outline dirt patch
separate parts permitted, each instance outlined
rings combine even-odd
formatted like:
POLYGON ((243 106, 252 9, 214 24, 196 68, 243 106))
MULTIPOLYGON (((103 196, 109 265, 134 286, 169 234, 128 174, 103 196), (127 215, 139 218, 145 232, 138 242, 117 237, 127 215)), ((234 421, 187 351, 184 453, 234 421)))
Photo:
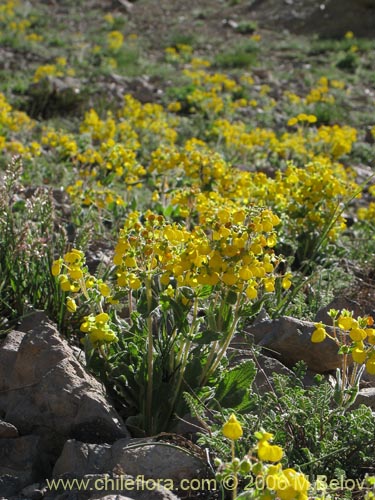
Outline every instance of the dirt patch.
POLYGON ((179 0, 161 0, 157 2, 150 0, 138 0, 133 6, 131 13, 132 21, 142 35, 146 35, 155 46, 165 43, 174 31, 181 35, 193 32, 197 35, 203 35, 208 38, 213 45, 221 45, 237 36, 227 21, 242 22, 258 21, 260 27, 277 30, 285 29, 297 34, 316 33, 325 37, 341 37, 349 30, 353 31, 357 37, 375 38, 375 0, 322 0, 318 2, 314 0, 265 0, 241 1, 232 6, 229 2, 217 0, 208 0, 203 3, 199 0, 192 0, 188 2, 179 0))

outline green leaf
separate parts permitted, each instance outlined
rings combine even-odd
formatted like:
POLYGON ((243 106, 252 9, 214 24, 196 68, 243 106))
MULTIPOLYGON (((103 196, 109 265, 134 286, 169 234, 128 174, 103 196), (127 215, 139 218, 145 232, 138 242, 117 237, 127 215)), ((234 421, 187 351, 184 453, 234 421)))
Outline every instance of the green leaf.
POLYGON ((252 360, 248 360, 225 372, 222 379, 218 385, 215 397, 224 408, 231 408, 238 411, 243 410, 250 404, 249 395, 250 388, 256 375, 256 371, 255 364, 252 360))
POLYGON ((201 345, 204 344, 209 344, 214 341, 218 340, 220 337, 220 332, 219 332, 212 330, 208 329, 198 333, 194 338, 194 342, 201 345))
POLYGON ((238 297, 237 293, 233 291, 229 291, 226 297, 226 302, 229 304, 234 305, 237 301, 237 297, 238 297))
POLYGON ((213 289, 213 286, 209 285, 205 285, 198 289, 198 290, 196 294, 196 297, 204 299, 204 298, 208 298, 211 294, 213 289))

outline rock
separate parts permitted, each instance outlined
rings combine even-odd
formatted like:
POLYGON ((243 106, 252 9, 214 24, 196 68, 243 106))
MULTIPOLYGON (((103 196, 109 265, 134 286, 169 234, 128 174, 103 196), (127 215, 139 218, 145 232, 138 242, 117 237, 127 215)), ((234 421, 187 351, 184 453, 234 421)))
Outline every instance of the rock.
POLYGON ((68 474, 73 474, 77 477, 81 477, 87 474, 91 474, 108 472, 111 470, 109 464, 111 461, 111 446, 106 444, 97 445, 95 444, 83 443, 74 439, 66 441, 61 454, 56 463, 53 470, 53 477, 59 477, 68 474))
POLYGON ((7 438, 15 438, 19 436, 19 434, 17 428, 11 424, 2 420, 0 420, 0 439, 7 438))
POLYGON ((190 479, 204 477, 207 472, 206 465, 201 460, 183 449, 168 443, 157 442, 148 444, 144 442, 130 444, 123 440, 117 440, 112 447, 112 468, 119 468, 133 476, 143 475, 147 479, 170 479, 177 483, 183 479, 189 480, 190 479))
POLYGON ((0 344, 0 412, 5 414, 5 408, 7 399, 9 392, 10 376, 16 359, 19 346, 25 334, 18 331, 11 331, 0 344))
POLYGON ((66 442, 62 452, 54 467, 53 477, 69 476, 80 477, 88 474, 105 473, 120 470, 135 477, 140 476, 145 479, 161 480, 166 479, 178 483, 183 479, 189 480, 204 477, 207 472, 205 462, 181 448, 168 443, 140 440, 134 440, 120 439, 111 446, 102 444, 96 445, 70 440, 66 442))
POLYGON ((364 388, 360 390, 355 401, 354 406, 357 407, 361 404, 364 404, 369 407, 374 411, 375 409, 375 387, 371 387, 367 388, 364 388))
POLYGON ((35 483, 33 484, 28 486, 22 489, 21 494, 28 499, 33 500, 39 500, 43 498, 44 494, 42 485, 39 483, 35 483))
POLYGON ((8 389, 5 408, 5 419, 17 427, 21 434, 37 434, 42 436, 53 461, 57 458, 66 439, 73 438, 92 443, 112 442, 118 439, 129 435, 121 419, 104 395, 102 385, 84 369, 76 359, 73 350, 59 334, 43 313, 37 312, 21 326, 27 333, 23 337, 14 361, 14 352, 8 367, 4 367, 8 381, 8 389))
POLYGON ((41 453, 40 444, 41 446, 41 438, 37 436, 26 436, 16 438, 0 439, 0 493, 8 497, 17 493, 23 488, 28 485, 35 482, 40 476, 45 467, 44 459, 41 453))
POLYGON ((315 372, 322 373, 331 371, 341 366, 342 359, 338 352, 338 347, 333 341, 327 338, 321 343, 315 344, 311 342, 311 335, 314 329, 314 323, 300 320, 290 317, 282 317, 274 320, 265 320, 247 328, 246 332, 253 337, 255 343, 262 347, 268 354, 279 360, 288 367, 293 367, 298 361, 303 360, 309 369, 315 372))

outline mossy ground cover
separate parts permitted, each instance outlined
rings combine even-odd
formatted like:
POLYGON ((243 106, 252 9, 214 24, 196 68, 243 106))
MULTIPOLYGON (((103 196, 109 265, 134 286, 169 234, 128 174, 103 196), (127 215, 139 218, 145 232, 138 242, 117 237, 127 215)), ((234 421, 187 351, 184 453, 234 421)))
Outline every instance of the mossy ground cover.
MULTIPOLYGON (((357 38, 351 31, 339 39, 331 40, 266 30, 250 20, 230 21, 239 4, 209 2, 176 14, 177 2, 165 7, 164 17, 157 18, 154 3, 140 0, 125 9, 121 2, 80 2, 46 3, 9 0, 0 4, 0 145, 1 153, 0 284, 0 328, 4 333, 33 308, 44 308, 72 342, 83 342, 94 371, 110 385, 134 432, 156 433, 186 407, 185 392, 194 387, 201 401, 217 398, 245 413, 253 407, 248 396, 230 400, 225 388, 240 376, 235 371, 225 380, 226 350, 238 330, 264 309, 272 317, 287 314, 309 320, 339 292, 360 300, 365 314, 371 316, 373 296, 375 190, 374 185, 374 40, 357 38), (162 389, 170 394, 162 412, 154 395, 162 389)), ((370 333, 351 346, 371 372, 375 355, 370 333)), ((312 449, 322 463, 325 451, 312 449)), ((370 474, 368 451, 362 462, 370 474)), ((251 368, 248 364, 243 371, 251 378, 251 368)))

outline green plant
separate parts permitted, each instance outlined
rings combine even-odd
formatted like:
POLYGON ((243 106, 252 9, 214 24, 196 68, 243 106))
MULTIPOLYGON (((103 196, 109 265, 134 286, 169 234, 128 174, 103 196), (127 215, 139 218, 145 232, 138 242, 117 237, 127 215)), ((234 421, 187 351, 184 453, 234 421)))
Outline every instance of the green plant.
POLYGON ((237 211, 235 207, 207 209, 200 226, 190 230, 180 224, 167 222, 164 217, 148 211, 141 217, 137 212, 129 214, 116 246, 114 258, 116 282, 105 283, 88 274, 83 255, 79 250, 73 250, 54 262, 52 272, 58 279, 64 292, 70 292, 68 308, 75 313, 76 301, 85 309, 81 330, 86 334, 84 341, 89 363, 125 401, 129 411, 133 412, 127 422, 136 432, 142 431, 151 434, 168 428, 176 413, 182 414, 185 407, 183 393, 188 392, 219 401, 221 405, 240 409, 248 406, 248 385, 254 374, 254 365, 250 361, 225 372, 227 350, 240 322, 258 312, 267 295, 275 290, 275 280, 290 286, 274 273, 276 258, 264 250, 275 243, 273 228, 279 221, 269 210, 253 209, 237 211), (117 311, 121 311, 125 303, 127 307, 127 320, 119 319, 117 311), (227 225, 232 213, 233 223, 227 225))
POLYGON ((244 68, 252 66, 256 63, 257 55, 259 48, 255 41, 250 40, 247 42, 242 44, 237 47, 227 51, 217 54, 215 58, 214 62, 217 67, 228 68, 244 68))
POLYGON ((222 435, 231 441, 231 461, 223 463, 220 458, 215 458, 215 465, 219 468, 216 477, 224 488, 231 491, 233 500, 238 498, 247 499, 260 499, 307 500, 307 492, 311 486, 308 479, 301 473, 291 468, 283 469, 281 462, 284 453, 282 447, 270 443, 273 439, 273 434, 266 432, 262 429, 254 434, 257 441, 255 445, 253 443, 247 454, 241 460, 235 456, 235 444, 243 435, 242 427, 233 413, 222 427, 222 435), (237 494, 238 488, 243 489, 243 493, 237 494))
POLYGON ((20 158, 14 158, 4 175, 3 184, 0 189, 0 328, 7 328, 8 321, 17 319, 25 314, 32 308, 45 309, 61 325, 62 321, 61 312, 61 293, 55 282, 51 277, 49 270, 53 257, 54 248, 61 250, 63 239, 56 239, 54 235, 54 221, 53 206, 50 193, 42 189, 36 189, 27 195, 20 181, 22 172, 22 163, 20 158))
POLYGON ((333 332, 328 333, 326 327, 321 323, 317 323, 311 337, 312 342, 317 343, 323 342, 327 336, 339 347, 338 353, 342 355, 342 366, 336 372, 335 400, 339 407, 347 408, 354 403, 359 390, 359 384, 363 372, 365 368, 368 373, 375 374, 375 329, 371 328, 374 322, 372 316, 354 318, 353 313, 345 309, 341 311, 330 309, 329 314, 333 323, 333 332), (349 374, 350 355, 354 363, 351 374, 349 374))
MULTIPOLYGON (((375 457, 373 438, 375 430, 375 419, 371 409, 363 405, 351 410, 345 410, 335 402, 335 389, 321 376, 317 376, 316 385, 306 388, 302 382, 306 369, 302 362, 295 367, 296 376, 273 374, 272 390, 259 396, 252 391, 249 396, 252 401, 251 409, 241 416, 241 421, 245 435, 251 436, 261 425, 271 431, 284 450, 285 456, 282 463, 298 465, 299 469, 313 479, 320 474, 335 478, 339 469, 350 478, 362 478, 366 473, 371 473, 375 457)), ((206 412, 198 416, 210 430, 209 434, 201 433, 198 441, 201 445, 209 447, 214 455, 230 459, 230 450, 223 445, 220 436, 220 423, 224 417, 219 413, 211 410, 209 420, 206 412)), ((242 439, 238 451, 244 454, 252 445, 251 440, 242 439)))

